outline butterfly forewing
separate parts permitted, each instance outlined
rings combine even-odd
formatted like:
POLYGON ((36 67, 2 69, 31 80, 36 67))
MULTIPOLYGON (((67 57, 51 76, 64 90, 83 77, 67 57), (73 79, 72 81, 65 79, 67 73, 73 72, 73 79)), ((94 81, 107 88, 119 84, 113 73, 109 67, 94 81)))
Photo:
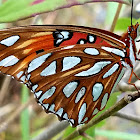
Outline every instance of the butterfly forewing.
POLYGON ((119 40, 121 37, 112 33, 98 29, 81 27, 75 26, 31 26, 27 28, 23 27, 15 29, 8 29, 0 32, 1 41, 0 42, 0 70, 4 73, 11 75, 28 86, 34 93, 38 103, 42 105, 46 112, 50 112, 56 114, 62 120, 69 120, 74 127, 82 123, 86 123, 101 110, 105 107, 113 87, 118 83, 121 78, 123 74, 124 69, 121 64, 121 58, 124 57, 124 52, 122 51, 125 46, 123 41, 119 40))

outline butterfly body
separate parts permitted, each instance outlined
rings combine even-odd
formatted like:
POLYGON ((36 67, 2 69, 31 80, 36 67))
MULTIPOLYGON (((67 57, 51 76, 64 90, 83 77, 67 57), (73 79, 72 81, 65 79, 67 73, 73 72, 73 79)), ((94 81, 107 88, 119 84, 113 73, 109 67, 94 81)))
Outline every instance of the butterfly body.
POLYGON ((129 28, 128 32, 121 36, 115 34, 104 30, 94 28, 75 26, 36 26, 20 27, 11 29, 7 29, 0 31, 0 69, 3 73, 11 75, 21 82, 25 84, 34 92, 37 102, 42 105, 43 109, 47 112, 55 113, 61 120, 67 120, 74 126, 84 123, 86 123, 94 117, 99 111, 103 110, 108 100, 110 95, 122 77, 124 73, 125 68, 133 68, 134 64, 137 59, 136 52, 135 40, 137 36, 138 24, 134 26, 129 28))

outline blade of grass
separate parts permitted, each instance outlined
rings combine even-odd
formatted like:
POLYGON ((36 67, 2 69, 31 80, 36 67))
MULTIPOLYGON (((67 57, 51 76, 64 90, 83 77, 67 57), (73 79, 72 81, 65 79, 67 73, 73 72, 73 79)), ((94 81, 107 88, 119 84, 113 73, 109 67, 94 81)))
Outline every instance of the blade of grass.
POLYGON ((95 132, 96 137, 97 135, 102 136, 113 139, 117 139, 128 140, 140 140, 140 135, 127 133, 115 131, 109 131, 96 129, 95 132))
MULTIPOLYGON (((29 118, 30 120, 28 109, 25 109, 21 114, 20 120, 21 130, 22 140, 29 140, 29 118)), ((29 98, 29 91, 26 86, 22 85, 21 98, 21 100, 22 104, 26 103, 29 98)))
POLYGON ((110 25, 112 22, 116 13, 117 7, 118 7, 118 3, 108 3, 107 11, 106 20, 107 21, 105 21, 107 25, 110 25))

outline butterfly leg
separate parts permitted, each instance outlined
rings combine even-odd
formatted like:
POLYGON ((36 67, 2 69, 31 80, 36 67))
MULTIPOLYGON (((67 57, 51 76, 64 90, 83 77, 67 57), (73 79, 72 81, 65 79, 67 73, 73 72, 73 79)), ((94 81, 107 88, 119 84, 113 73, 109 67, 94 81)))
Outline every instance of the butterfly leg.
POLYGON ((140 80, 140 78, 134 73, 133 68, 132 68, 130 76, 128 82, 128 84, 133 85, 138 92, 135 96, 130 95, 128 96, 131 96, 131 101, 133 101, 140 97, 140 93, 138 89, 134 83, 131 83, 132 77, 133 73, 134 74, 136 78, 140 80))
POLYGON ((137 77, 135 78, 138 78, 140 81, 140 79, 134 72, 132 67, 131 73, 129 78, 128 83, 129 84, 134 86, 138 92, 139 92, 139 91, 135 84, 133 83, 131 83, 132 78, 133 74, 137 77))
POLYGON ((136 75, 137 74, 133 72, 133 73, 138 80, 140 80, 140 78, 136 75))

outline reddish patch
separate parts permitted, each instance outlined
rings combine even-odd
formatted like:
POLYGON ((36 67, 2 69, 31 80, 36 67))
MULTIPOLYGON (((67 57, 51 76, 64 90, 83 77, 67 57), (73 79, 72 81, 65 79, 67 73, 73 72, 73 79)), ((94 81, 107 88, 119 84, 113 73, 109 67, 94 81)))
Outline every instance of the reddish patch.
POLYGON ((33 5, 41 3, 45 1, 46 0, 35 0, 34 3, 33 1, 31 5, 33 5))
MULTIPOLYGON (((83 39, 87 40, 87 35, 89 34, 83 33, 79 33, 75 32, 74 31, 73 36, 70 40, 67 40, 61 43, 60 46, 71 45, 77 44, 78 40, 83 39)), ((107 45, 109 45, 106 41, 99 37, 97 37, 96 40, 95 44, 94 42, 93 44, 107 45)), ((90 44, 88 42, 85 44, 90 44)))

